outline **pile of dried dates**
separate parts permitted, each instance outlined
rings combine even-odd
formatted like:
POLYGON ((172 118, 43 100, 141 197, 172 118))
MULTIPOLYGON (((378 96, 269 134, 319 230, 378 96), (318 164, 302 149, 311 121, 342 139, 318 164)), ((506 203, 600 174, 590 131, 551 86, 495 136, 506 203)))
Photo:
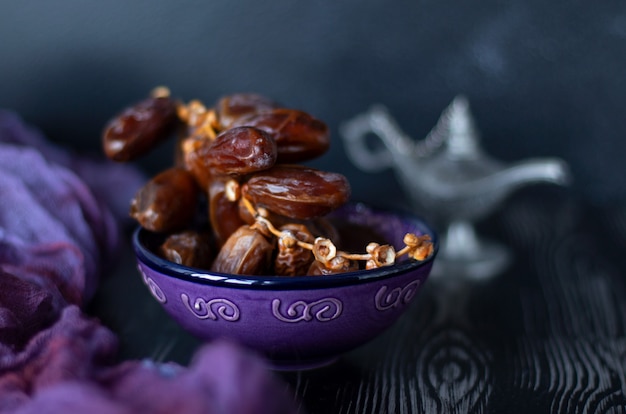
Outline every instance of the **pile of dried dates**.
POLYGON ((397 252, 393 246, 371 242, 362 254, 349 253, 338 249, 333 241, 340 237, 335 226, 324 216, 349 201, 350 185, 344 175, 324 171, 298 164, 322 155, 329 149, 329 131, 326 125, 306 112, 286 108, 258 94, 235 94, 223 97, 210 109, 197 100, 184 103, 172 98, 168 89, 159 87, 148 98, 127 108, 108 123, 103 133, 103 148, 107 157, 117 162, 128 162, 144 155, 168 137, 177 136, 173 166, 155 176, 139 190, 131 203, 130 214, 144 229, 165 235, 158 253, 167 260, 192 267, 233 274, 290 276, 301 275, 324 275, 391 265, 404 254, 416 260, 423 260, 432 254, 433 248, 429 236, 405 235, 403 248, 397 252))

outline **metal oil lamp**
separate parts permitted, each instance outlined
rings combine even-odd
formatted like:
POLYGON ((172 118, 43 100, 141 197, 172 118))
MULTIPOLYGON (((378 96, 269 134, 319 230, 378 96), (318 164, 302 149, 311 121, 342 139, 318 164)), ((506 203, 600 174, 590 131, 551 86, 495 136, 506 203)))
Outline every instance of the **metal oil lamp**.
POLYGON ((366 172, 375 172, 392 167, 412 206, 419 212, 432 219, 442 234, 440 257, 434 274, 478 279, 491 277, 502 271, 509 262, 510 252, 505 246, 482 238, 477 234, 474 223, 493 212, 511 192, 521 187, 537 183, 568 184, 570 177, 569 169, 563 160, 555 158, 535 158, 509 164, 505 164, 488 156, 480 147, 479 136, 466 98, 458 95, 443 112, 437 124, 423 140, 415 140, 406 135, 395 122, 385 107, 377 105, 343 124, 340 131, 344 141, 347 154, 356 166, 366 172), (383 146, 376 151, 366 144, 366 139, 372 133, 382 141, 383 146))

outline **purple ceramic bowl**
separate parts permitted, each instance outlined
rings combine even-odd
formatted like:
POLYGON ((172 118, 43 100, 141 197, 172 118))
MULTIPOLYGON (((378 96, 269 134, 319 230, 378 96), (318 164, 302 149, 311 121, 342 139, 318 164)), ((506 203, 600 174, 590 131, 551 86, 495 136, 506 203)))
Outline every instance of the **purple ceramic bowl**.
POLYGON ((293 369, 315 367, 331 362, 340 355, 369 341, 391 326, 406 309, 428 277, 438 248, 437 238, 432 229, 420 219, 407 213, 400 214, 371 208, 360 204, 350 204, 333 213, 335 217, 353 224, 365 225, 375 230, 397 248, 401 247, 405 233, 428 234, 433 238, 435 253, 423 263, 407 259, 389 267, 320 277, 306 276, 294 277, 250 276, 223 274, 181 266, 158 257, 152 250, 157 242, 154 234, 142 229, 136 230, 133 240, 140 271, 144 281, 153 296, 174 320, 190 333, 204 340, 227 338, 247 346, 265 355, 276 368, 293 369))

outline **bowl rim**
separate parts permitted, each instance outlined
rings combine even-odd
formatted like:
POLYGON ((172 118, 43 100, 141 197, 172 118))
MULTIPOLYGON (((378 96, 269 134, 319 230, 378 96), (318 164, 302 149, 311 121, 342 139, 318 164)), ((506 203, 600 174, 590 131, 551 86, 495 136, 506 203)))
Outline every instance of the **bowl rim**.
POLYGON ((138 261, 158 273, 186 281, 206 285, 243 289, 282 290, 301 290, 324 289, 372 282, 392 278, 431 265, 439 251, 439 242, 437 234, 432 227, 419 215, 399 209, 377 208, 361 203, 348 203, 354 206, 365 207, 375 212, 384 213, 390 213, 398 216, 402 219, 411 221, 419 230, 423 234, 430 234, 434 246, 433 254, 424 261, 406 260, 394 265, 370 270, 363 270, 323 276, 295 276, 291 277, 240 275, 217 272, 180 265, 159 257, 144 245, 141 239, 151 232, 138 225, 133 232, 132 243, 138 261))

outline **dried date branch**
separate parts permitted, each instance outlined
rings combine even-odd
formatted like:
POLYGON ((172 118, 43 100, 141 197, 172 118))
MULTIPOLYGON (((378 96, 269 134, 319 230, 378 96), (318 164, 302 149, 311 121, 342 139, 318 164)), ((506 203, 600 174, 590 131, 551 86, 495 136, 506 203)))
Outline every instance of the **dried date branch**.
POLYGON ((256 209, 251 201, 243 196, 242 201, 245 207, 255 219, 255 227, 262 229, 266 233, 270 233, 287 245, 295 245, 312 251, 317 262, 332 270, 338 266, 338 262, 351 261, 366 261, 366 269, 371 269, 393 265, 400 256, 407 255, 414 260, 423 261, 433 254, 434 247, 429 235, 418 235, 408 232, 403 239, 405 247, 398 251, 391 245, 381 245, 377 243, 368 243, 365 254, 351 253, 339 250, 329 238, 317 237, 312 243, 296 239, 292 232, 279 230, 270 221, 262 208, 256 209))
POLYGON ((179 103, 176 108, 178 118, 188 126, 190 130, 190 137, 198 139, 205 139, 214 140, 216 137, 220 129, 215 110, 211 109, 207 109, 203 103, 197 100, 193 100, 186 104, 179 103))
POLYGON ((408 254, 412 258, 416 260, 423 261, 433 253, 434 248, 429 235, 418 236, 414 234, 408 233, 404 236, 403 242, 407 245, 395 255, 399 255, 408 254))

